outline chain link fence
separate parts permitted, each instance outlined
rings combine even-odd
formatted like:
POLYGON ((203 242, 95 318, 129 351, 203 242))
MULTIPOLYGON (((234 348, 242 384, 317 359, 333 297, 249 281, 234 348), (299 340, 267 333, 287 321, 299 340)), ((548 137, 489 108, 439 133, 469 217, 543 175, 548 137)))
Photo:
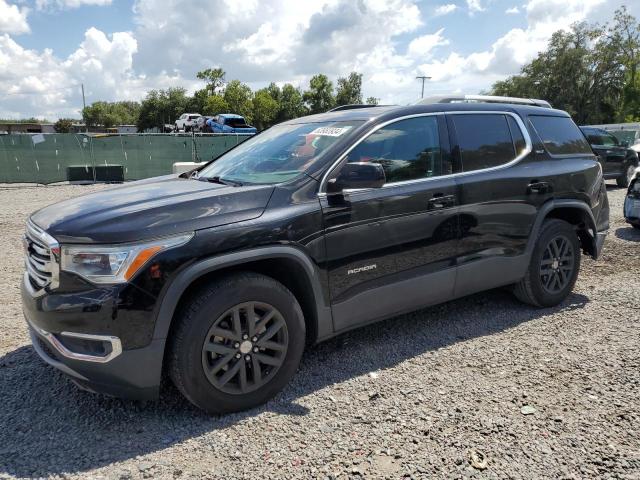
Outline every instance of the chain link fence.
POLYGON ((9 134, 0 136, 0 183, 36 183, 45 184, 70 181, 107 181, 115 177, 125 181, 135 180, 172 173, 173 164, 177 162, 200 162, 214 159, 251 136, 236 134, 111 134, 99 135, 73 134, 9 134))

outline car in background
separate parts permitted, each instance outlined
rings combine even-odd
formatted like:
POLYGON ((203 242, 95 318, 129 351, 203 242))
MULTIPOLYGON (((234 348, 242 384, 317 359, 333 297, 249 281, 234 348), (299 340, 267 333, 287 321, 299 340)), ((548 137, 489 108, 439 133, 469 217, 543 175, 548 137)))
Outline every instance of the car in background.
POLYGON ((257 133, 257 129, 255 127, 248 125, 244 117, 236 114, 224 113, 226 114, 220 114, 207 121, 207 124, 213 133, 245 133, 253 134, 257 133))
POLYGON ((176 131, 182 130, 186 132, 190 131, 193 127, 197 119, 201 117, 201 115, 197 113, 185 113, 180 116, 178 120, 176 120, 174 126, 176 131))
POLYGON ((208 124, 207 126, 207 121, 213 118, 212 116, 200 116, 195 122, 193 126, 193 130, 197 132, 207 133, 211 133, 211 129, 210 128, 208 124))
POLYGON ((635 228, 640 230, 640 170, 637 170, 629 185, 624 204, 624 214, 625 220, 635 228))
POLYGON ((624 129, 622 130, 607 130, 617 138, 620 142, 624 144, 625 142, 630 146, 628 147, 640 154, 640 130, 632 129, 624 129))
POLYGON ((583 126, 581 128, 599 159, 603 169, 603 174, 606 179, 615 179, 619 187, 627 188, 634 176, 636 168, 639 166, 638 159, 638 153, 629 147, 628 141, 621 141, 615 136, 605 130, 600 128, 583 126))

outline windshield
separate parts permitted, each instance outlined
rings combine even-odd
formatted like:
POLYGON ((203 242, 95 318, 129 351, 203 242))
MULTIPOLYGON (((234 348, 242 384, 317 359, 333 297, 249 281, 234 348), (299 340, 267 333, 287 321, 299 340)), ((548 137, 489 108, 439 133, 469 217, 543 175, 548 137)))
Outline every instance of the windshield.
POLYGON ((351 129, 361 125, 364 121, 350 121, 346 122, 329 122, 277 125, 256 136, 249 139, 220 157, 200 172, 198 178, 215 178, 241 184, 268 184, 285 182, 299 175, 308 169, 323 152, 351 129))

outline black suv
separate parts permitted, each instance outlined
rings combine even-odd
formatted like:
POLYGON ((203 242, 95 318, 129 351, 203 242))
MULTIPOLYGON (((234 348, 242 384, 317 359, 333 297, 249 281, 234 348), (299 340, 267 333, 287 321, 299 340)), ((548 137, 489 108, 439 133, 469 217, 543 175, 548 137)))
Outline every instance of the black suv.
POLYGON ((639 164, 638 155, 633 149, 629 148, 628 143, 619 141, 615 136, 603 129, 594 127, 579 127, 581 128, 602 165, 605 179, 615 179, 618 186, 624 188, 628 187, 632 179, 639 164))
POLYGON ((69 375, 77 384, 93 391, 138 398, 156 397, 163 370, 190 401, 209 412, 230 412, 258 405, 281 391, 295 373, 305 346, 375 321, 484 290, 510 285, 518 299, 540 308, 556 305, 569 295, 577 278, 582 253, 598 258, 608 227, 609 208, 601 167, 581 131, 565 112, 535 106, 455 103, 345 110, 295 119, 273 127, 248 140, 197 171, 139 181, 49 206, 30 216, 25 237, 26 269, 22 286, 23 306, 35 349, 44 360, 69 375))

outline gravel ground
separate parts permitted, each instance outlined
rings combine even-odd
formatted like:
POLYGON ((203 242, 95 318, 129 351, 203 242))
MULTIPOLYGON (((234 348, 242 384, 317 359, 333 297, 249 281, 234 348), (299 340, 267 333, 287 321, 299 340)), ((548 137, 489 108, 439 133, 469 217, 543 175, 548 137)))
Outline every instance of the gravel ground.
POLYGON ((624 190, 609 187, 612 226, 602 260, 595 262, 583 256, 583 267, 574 294, 560 307, 539 311, 519 303, 502 290, 488 292, 380 323, 308 349, 297 376, 286 390, 263 408, 213 419, 193 408, 169 385, 160 401, 143 404, 83 393, 56 371, 42 363, 30 346, 21 312, 18 286, 22 270, 20 237, 27 214, 43 205, 103 187, 62 186, 30 188, 0 188, 0 247, 4 253, 0 267, 0 477, 183 478, 471 478, 640 478, 640 233, 624 223, 621 215, 624 190))

